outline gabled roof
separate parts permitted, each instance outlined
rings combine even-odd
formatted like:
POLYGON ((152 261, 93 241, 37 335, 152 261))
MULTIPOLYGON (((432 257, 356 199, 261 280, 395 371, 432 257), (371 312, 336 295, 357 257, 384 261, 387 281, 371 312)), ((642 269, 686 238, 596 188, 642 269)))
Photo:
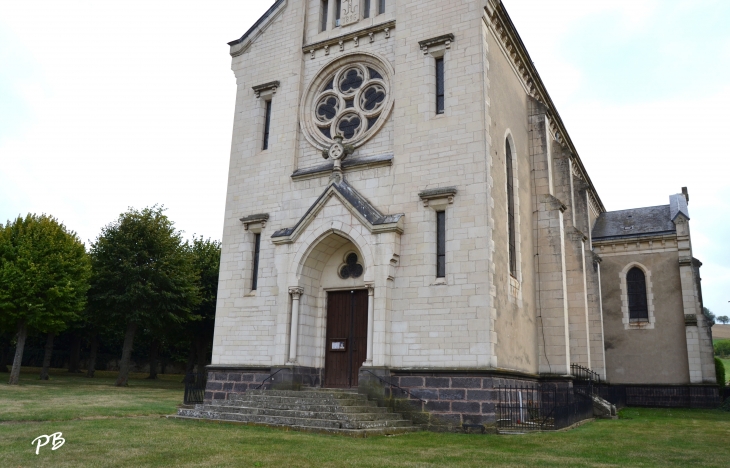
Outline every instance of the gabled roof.
POLYGON ((593 227, 592 238, 596 240, 612 238, 675 233, 676 229, 671 217, 670 205, 657 206, 631 209, 601 213, 593 227))
POLYGON ((690 219, 688 211, 688 206, 686 197, 682 194, 676 194, 670 196, 670 217, 673 222, 680 213, 685 216, 688 220, 690 219))
POLYGON ((276 0, 274 4, 257 20, 241 38, 227 43, 230 47, 230 55, 235 57, 245 52, 248 48, 256 39, 268 26, 278 14, 281 10, 282 12, 288 0, 276 0))
POLYGON ((330 198, 336 196, 348 210, 352 212, 370 232, 376 233, 393 231, 403 233, 403 220, 404 214, 384 215, 344 180, 331 182, 324 191, 310 207, 294 227, 277 230, 272 236, 272 242, 277 243, 284 243, 293 242, 303 232, 306 227, 316 216, 330 198))

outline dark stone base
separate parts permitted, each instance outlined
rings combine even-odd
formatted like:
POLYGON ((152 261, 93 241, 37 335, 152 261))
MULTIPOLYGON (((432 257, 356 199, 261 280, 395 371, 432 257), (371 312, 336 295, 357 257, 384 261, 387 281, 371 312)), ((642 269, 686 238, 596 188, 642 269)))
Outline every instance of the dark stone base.
POLYGON ((295 366, 283 366, 265 367, 243 366, 239 367, 207 365, 208 375, 205 393, 205 403, 216 400, 230 399, 231 395, 240 394, 252 389, 269 389, 296 390, 304 386, 319 387, 322 381, 323 369, 295 366))
POLYGON ((494 432, 496 428, 496 407, 499 396, 496 388, 510 386, 526 387, 539 383, 562 395, 572 392, 572 379, 558 377, 541 379, 535 376, 485 371, 402 371, 379 368, 360 369, 359 380, 359 391, 378 401, 381 405, 388 406, 429 430, 457 432, 494 432))

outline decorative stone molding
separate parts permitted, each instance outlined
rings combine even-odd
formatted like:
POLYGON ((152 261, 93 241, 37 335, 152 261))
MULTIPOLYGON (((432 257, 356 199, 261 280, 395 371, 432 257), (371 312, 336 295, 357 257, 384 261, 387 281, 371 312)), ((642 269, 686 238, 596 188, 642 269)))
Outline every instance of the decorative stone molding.
POLYGON ((255 94, 258 99, 262 94, 272 94, 270 95, 276 94, 277 90, 280 86, 280 81, 273 81, 259 85, 251 87, 255 93, 255 94))
MULTIPOLYGON (((380 167, 392 166, 393 160, 393 154, 378 155, 356 158, 349 158, 341 162, 341 166, 343 170, 362 170, 380 167)), ((330 161, 326 163, 309 168, 297 169, 290 177, 294 180, 303 180, 330 174, 334 167, 334 161, 330 161)))
POLYGON ((384 215, 374 207, 343 179, 330 183, 319 197, 297 223, 294 227, 281 229, 272 234, 272 242, 276 245, 293 243, 314 219, 330 198, 336 197, 370 233, 375 234, 390 232, 402 234, 404 225, 403 214, 384 215))
POLYGON ((360 38, 368 37, 370 44, 374 42, 378 33, 383 33, 382 37, 386 39, 390 38, 392 30, 396 25, 395 21, 388 22, 379 24, 352 32, 340 36, 309 44, 303 46, 302 49, 305 53, 309 53, 311 59, 314 59, 318 50, 322 49, 325 51, 325 55, 329 55, 329 49, 333 46, 338 46, 339 51, 344 51, 348 47, 348 43, 352 42, 353 47, 359 47, 360 38))
POLYGON ((423 202, 423 207, 429 207, 430 202, 438 200, 444 200, 449 204, 453 204, 454 198, 457 193, 457 187, 445 187, 443 188, 427 189, 418 193, 419 197, 423 202))
POLYGON ((596 207, 602 212, 606 211, 579 157, 576 149, 551 99, 543 82, 510 18, 500 0, 488 0, 482 20, 497 40, 497 43, 507 59, 525 91, 530 96, 547 107, 546 112, 550 118, 550 132, 558 143, 573 153, 579 172, 590 187, 589 191, 594 199, 596 207))
POLYGON ((259 214, 255 214, 244 217, 240 219, 244 226, 244 230, 249 230, 249 226, 253 229, 257 228, 262 229, 266 227, 266 223, 269 219, 270 215, 267 213, 263 213, 259 214))
POLYGON ((592 239, 592 247, 602 256, 610 257, 617 256, 633 255, 639 253, 675 252, 678 250, 676 234, 638 235, 618 238, 610 238, 592 239))
POLYGON ((428 55, 430 53, 435 49, 450 49, 451 45, 455 38, 453 34, 449 33, 444 35, 438 36, 433 38, 420 41, 419 42, 420 49, 423 51, 424 55, 428 55))
POLYGON ((653 297, 653 287, 651 271, 643 265, 637 262, 629 262, 619 274, 621 297, 622 322, 625 330, 634 329, 655 329, 655 321, 653 297), (626 278, 629 270, 634 267, 638 267, 644 272, 645 276, 647 300, 648 320, 634 321, 630 319, 628 299, 628 290, 626 278))

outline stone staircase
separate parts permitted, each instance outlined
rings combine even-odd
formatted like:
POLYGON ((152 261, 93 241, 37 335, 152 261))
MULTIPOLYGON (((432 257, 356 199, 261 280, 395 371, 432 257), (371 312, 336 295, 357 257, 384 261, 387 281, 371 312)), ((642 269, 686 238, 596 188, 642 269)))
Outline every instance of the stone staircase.
POLYGON ((300 391, 274 390, 249 390, 228 400, 214 400, 209 404, 199 404, 192 408, 180 408, 175 418, 221 421, 252 425, 260 425, 285 428, 293 430, 346 435, 356 437, 366 437, 372 435, 390 435, 417 431, 419 428, 388 408, 378 407, 376 403, 353 391, 326 389, 305 389, 300 391))

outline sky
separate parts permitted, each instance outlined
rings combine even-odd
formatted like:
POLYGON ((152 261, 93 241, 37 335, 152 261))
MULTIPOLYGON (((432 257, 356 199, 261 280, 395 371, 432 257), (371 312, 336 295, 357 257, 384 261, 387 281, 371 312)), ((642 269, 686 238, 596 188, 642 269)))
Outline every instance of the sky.
MULTIPOLYGON (((88 243, 129 207, 165 205, 168 215, 188 238, 195 234, 216 239, 221 238, 236 86, 226 43, 241 36, 270 6, 274 0, 201 1, 183 0, 109 0, 102 2, 62 0, 0 0, 0 222, 31 212, 52 214, 88 243)), ((730 315, 730 166, 728 150, 722 142, 730 130, 730 1, 721 0, 503 0, 557 108, 607 210, 668 204, 668 196, 688 186, 694 255, 702 261, 704 304, 718 315, 730 315)))

